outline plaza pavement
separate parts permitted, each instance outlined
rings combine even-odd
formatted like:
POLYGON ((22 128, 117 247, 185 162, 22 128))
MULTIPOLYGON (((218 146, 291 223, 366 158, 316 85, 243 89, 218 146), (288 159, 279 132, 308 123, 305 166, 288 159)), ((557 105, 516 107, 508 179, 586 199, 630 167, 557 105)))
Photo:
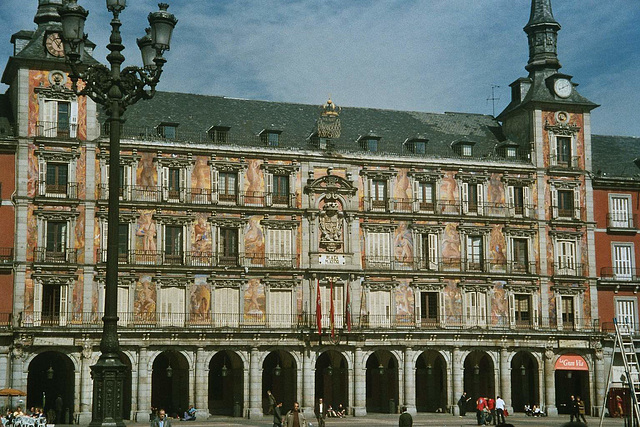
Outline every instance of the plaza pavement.
MULTIPOLYGON (((172 427, 212 427, 216 426, 235 427, 245 426, 260 427, 269 427, 273 426, 271 417, 266 417, 259 419, 249 419, 215 416, 203 421, 198 420, 190 422, 184 422, 172 420, 172 427)), ((398 426, 398 415, 372 414, 365 417, 349 417, 341 419, 330 418, 326 420, 326 427, 340 427, 363 426, 373 427, 380 426, 398 426)), ((475 414, 469 413, 466 417, 462 418, 448 414, 427 414, 421 413, 414 417, 414 426, 454 426, 459 427, 476 426, 475 414)), ((544 417, 540 418, 528 417, 518 414, 507 417, 507 421, 517 427, 523 426, 530 427, 539 427, 556 426, 560 427, 569 420, 568 414, 556 417, 544 417)), ((623 427, 625 422, 621 419, 605 418, 603 426, 610 427, 616 426, 623 427)), ((600 419, 595 417, 587 417, 588 426, 598 426, 600 419)), ((125 422, 127 426, 136 427, 149 427, 148 423, 125 422)), ((315 418, 307 420, 312 422, 313 427, 318 427, 315 418)))

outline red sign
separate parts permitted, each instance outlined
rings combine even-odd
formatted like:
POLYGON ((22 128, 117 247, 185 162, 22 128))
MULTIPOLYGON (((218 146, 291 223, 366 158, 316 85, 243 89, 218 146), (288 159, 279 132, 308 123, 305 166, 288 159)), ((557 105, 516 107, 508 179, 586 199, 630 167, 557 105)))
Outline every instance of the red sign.
POLYGON ((555 364, 555 370, 568 370, 589 371, 588 366, 585 360, 581 356, 574 354, 565 354, 560 357, 555 364))

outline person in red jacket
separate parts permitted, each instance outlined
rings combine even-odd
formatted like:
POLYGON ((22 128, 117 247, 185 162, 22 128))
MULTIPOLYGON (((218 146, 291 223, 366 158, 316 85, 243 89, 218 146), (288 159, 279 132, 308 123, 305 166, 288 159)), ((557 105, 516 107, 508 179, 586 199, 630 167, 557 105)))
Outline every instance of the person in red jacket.
POLYGON ((481 396, 477 399, 476 404, 477 425, 485 425, 486 422, 484 409, 487 407, 487 403, 485 398, 481 396))
POLYGON ((488 422, 494 424, 492 425, 496 425, 496 409, 495 400, 491 397, 487 399, 487 406, 490 412, 490 420, 488 420, 488 422))

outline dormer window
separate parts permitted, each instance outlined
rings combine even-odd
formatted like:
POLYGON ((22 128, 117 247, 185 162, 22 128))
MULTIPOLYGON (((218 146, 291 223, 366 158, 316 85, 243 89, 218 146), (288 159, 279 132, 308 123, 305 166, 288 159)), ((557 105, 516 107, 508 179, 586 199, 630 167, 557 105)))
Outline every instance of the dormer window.
POLYGON ((515 158, 517 153, 517 151, 515 147, 507 147, 506 150, 505 154, 507 158, 515 158))
POLYGON ((180 123, 166 122, 162 122, 158 127, 158 135, 166 139, 175 139, 177 135, 177 127, 180 123))
POLYGON ((378 152, 378 143, 381 138, 378 136, 371 134, 369 135, 361 136, 359 139, 359 143, 361 148, 366 151, 373 152, 378 152))
POLYGON ((279 138, 282 131, 278 130, 270 129, 265 129, 260 132, 260 138, 262 143, 267 146, 274 147, 279 147, 279 138))
POLYGON ((224 126, 213 126, 207 131, 211 141, 215 143, 228 143, 229 133, 230 127, 224 126))
POLYGON ((474 143, 472 142, 464 141, 460 141, 453 144, 452 145, 453 150, 459 155, 465 157, 472 157, 473 155, 473 147, 474 143))
POLYGON ((317 148, 322 150, 326 150, 328 147, 330 139, 325 137, 320 137, 317 132, 314 132, 309 138, 310 144, 317 148))
POLYGON ((405 143, 406 148, 412 153, 422 155, 426 154, 427 139, 421 138, 414 138, 412 139, 408 139, 405 143))

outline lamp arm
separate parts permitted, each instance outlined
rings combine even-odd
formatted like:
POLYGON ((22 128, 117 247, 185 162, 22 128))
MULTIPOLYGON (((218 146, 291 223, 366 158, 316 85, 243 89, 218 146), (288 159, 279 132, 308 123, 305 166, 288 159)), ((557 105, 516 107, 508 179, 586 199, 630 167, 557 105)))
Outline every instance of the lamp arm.
POLYGON ((162 72, 162 68, 158 67, 153 70, 147 70, 139 67, 130 66, 121 71, 120 87, 123 94, 122 104, 124 108, 137 102, 142 99, 151 99, 155 93, 155 88, 159 81, 160 76, 162 72))

